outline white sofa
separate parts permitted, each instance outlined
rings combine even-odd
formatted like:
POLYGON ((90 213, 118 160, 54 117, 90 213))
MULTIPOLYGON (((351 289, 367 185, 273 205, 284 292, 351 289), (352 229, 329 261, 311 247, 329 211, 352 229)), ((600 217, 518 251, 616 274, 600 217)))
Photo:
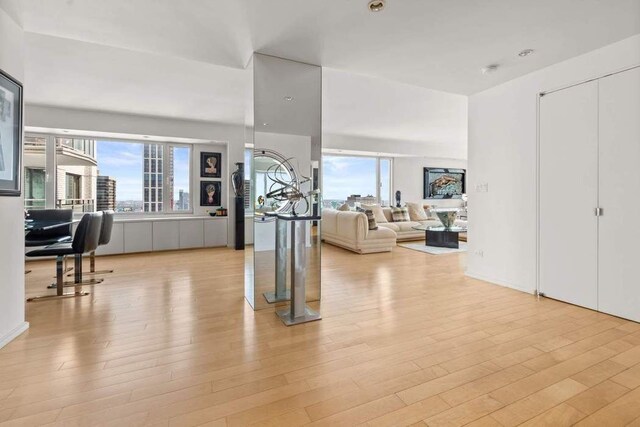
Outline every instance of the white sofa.
POLYGON ((396 244, 397 235, 391 228, 380 227, 376 230, 369 230, 367 217, 364 213, 352 211, 341 211, 330 209, 324 209, 322 213, 322 239, 327 242, 361 254, 380 252, 389 252, 396 244))
MULTIPOLYGON (((348 249, 361 254, 391 251, 397 241, 424 240, 425 231, 412 228, 419 225, 438 226, 442 223, 437 219, 431 219, 420 221, 393 222, 390 208, 386 207, 382 210, 388 222, 377 222, 378 230, 369 230, 367 217, 364 213, 352 211, 340 211, 332 209, 322 209, 322 239, 328 243, 348 249)), ((456 220, 456 225, 466 227, 466 220, 456 220)))

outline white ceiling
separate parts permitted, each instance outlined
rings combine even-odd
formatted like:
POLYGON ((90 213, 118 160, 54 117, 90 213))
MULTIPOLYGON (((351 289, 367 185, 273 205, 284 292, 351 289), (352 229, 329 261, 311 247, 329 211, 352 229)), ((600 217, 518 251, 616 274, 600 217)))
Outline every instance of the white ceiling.
POLYGON ((232 67, 243 67, 254 51, 449 92, 470 94, 551 64, 640 33, 640 0, 387 0, 388 7, 381 13, 370 13, 366 7, 367 0, 232 0, 135 0, 24 0, 24 30, 140 51, 156 53, 232 67), (479 73, 480 68, 491 63, 502 64, 500 71, 487 77, 479 73), (534 48, 537 54, 526 58, 519 58, 516 53, 525 48, 534 48))
POLYGON ((406 141, 466 145, 467 139, 467 96, 447 93, 399 83, 375 77, 363 76, 329 68, 323 68, 323 132, 330 134, 373 138, 391 141, 406 141))
POLYGON ((243 70, 155 54, 139 52, 73 40, 27 33, 25 39, 25 98, 28 103, 97 110, 101 110, 241 124, 244 117, 244 105, 243 92, 246 86, 247 75, 243 70))
POLYGON ((25 71, 25 99, 29 103, 241 124, 244 120, 244 101, 248 75, 243 71, 253 51, 323 65, 323 133, 400 141, 411 141, 466 146, 466 96, 560 61, 640 33, 640 0, 387 0, 387 9, 378 15, 367 11, 366 0, 188 0, 19 0, 24 7, 22 19, 26 34, 25 71), (494 62, 501 65, 497 73, 482 75, 479 69, 494 62), (535 54, 523 59, 516 54, 524 48, 534 48, 535 54))

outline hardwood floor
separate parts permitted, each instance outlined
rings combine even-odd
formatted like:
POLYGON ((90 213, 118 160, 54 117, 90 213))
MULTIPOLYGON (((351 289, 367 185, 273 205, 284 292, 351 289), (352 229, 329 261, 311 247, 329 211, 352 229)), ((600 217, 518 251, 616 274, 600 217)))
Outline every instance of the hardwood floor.
MULTIPOLYGON (((90 297, 27 304, 30 330, 0 351, 0 425, 112 426, 145 425, 181 426, 292 425, 458 425, 489 426, 578 424, 588 426, 640 425, 640 324, 482 282, 463 276, 464 254, 434 256, 398 247, 391 253, 360 256, 325 244, 323 258, 322 321, 286 328, 271 309, 253 312, 243 300, 243 254, 229 249, 199 250, 98 258, 98 268, 115 268, 103 284, 90 288, 90 297)), ((43 285, 53 280, 54 262, 29 263, 34 272, 26 276, 29 296, 43 293, 43 285)))

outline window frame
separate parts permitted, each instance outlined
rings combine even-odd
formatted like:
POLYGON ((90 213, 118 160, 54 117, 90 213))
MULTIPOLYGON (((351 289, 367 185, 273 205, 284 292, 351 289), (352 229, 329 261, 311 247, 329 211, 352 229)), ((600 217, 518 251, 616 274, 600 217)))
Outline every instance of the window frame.
MULTIPOLYGON (((120 212, 114 212, 118 217, 149 217, 187 215, 193 215, 194 211, 193 198, 194 185, 193 172, 193 155, 195 148, 193 144, 171 141, 158 141, 149 139, 119 138, 85 135, 48 133, 25 131, 25 137, 38 137, 46 139, 45 185, 45 208, 52 208, 56 206, 57 171, 56 144, 56 138, 87 140, 96 140, 92 155, 94 159, 97 154, 97 144, 102 141, 138 144, 143 144, 141 179, 143 203, 144 210, 144 144, 163 145, 162 171, 157 173, 163 173, 162 206, 162 211, 120 212), (174 147, 189 149, 189 210, 173 210, 169 203, 170 197, 169 185, 171 181, 165 171, 169 170, 169 157, 166 153, 174 147), (52 147, 53 155, 48 154, 52 147)), ((94 188, 94 199, 97 195, 97 189, 94 188)), ((23 172, 26 166, 22 165, 23 172)))

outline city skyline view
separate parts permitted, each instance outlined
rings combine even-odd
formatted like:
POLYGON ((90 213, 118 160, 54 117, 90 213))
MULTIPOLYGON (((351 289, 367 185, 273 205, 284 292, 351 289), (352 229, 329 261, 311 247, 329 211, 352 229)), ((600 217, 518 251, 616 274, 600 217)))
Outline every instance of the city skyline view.
MULTIPOLYGON (((323 158, 323 200, 328 201, 336 200, 339 201, 344 201, 351 195, 371 196, 376 197, 377 191, 377 158, 371 157, 341 156, 325 155, 323 158)), ((389 160, 385 159, 381 159, 380 172, 380 179, 382 183, 381 194, 382 201, 388 203, 389 193, 389 174, 390 176, 389 160)))
MULTIPOLYGON (((144 171, 143 165, 144 155, 144 143, 124 141, 97 140, 96 147, 96 159, 98 163, 98 175, 112 177, 116 182, 116 204, 121 204, 125 202, 138 202, 132 205, 141 208, 143 200, 143 193, 144 171)), ((186 147, 173 147, 173 176, 174 202, 178 202, 179 191, 182 190, 187 196, 190 192, 189 184, 190 178, 190 149, 186 147)))

